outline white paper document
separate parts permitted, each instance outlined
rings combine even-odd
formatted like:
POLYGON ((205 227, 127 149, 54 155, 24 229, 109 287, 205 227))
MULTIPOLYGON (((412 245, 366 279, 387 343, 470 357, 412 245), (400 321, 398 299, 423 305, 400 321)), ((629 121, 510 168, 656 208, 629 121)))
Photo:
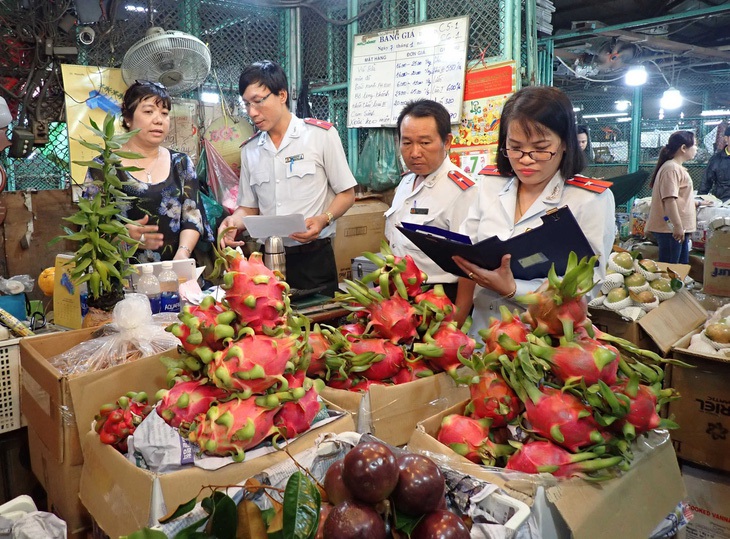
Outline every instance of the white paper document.
POLYGON ((307 232, 303 214, 290 214, 292 215, 270 216, 264 216, 256 215, 243 217, 244 223, 250 235, 255 238, 265 239, 271 236, 275 236, 286 237, 292 234, 300 232, 307 232))

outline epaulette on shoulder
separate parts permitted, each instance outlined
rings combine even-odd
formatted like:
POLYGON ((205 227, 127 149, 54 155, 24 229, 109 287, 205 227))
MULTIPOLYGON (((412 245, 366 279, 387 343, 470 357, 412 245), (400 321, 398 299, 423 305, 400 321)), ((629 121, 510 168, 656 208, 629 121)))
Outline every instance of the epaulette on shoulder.
POLYGON ((461 172, 457 170, 452 170, 446 175, 462 190, 466 190, 474 185, 474 181, 467 176, 461 172))
POLYGON ((323 129, 328 130, 333 127, 333 124, 326 121, 313 118, 305 118, 304 121, 305 123, 319 127, 323 129))
POLYGON ((577 175, 572 178, 565 181, 567 184, 597 193, 602 193, 613 185, 613 182, 577 175))
POLYGON ((480 170, 478 174, 480 175, 499 176, 501 175, 498 170, 496 165, 487 165, 482 169, 480 170))
POLYGON ((405 177, 407 175, 413 173, 411 172, 413 171, 407 170, 401 174, 401 178, 405 177))
POLYGON ((247 144, 261 135, 262 131, 258 131, 255 133, 241 144, 240 147, 241 148, 247 144))

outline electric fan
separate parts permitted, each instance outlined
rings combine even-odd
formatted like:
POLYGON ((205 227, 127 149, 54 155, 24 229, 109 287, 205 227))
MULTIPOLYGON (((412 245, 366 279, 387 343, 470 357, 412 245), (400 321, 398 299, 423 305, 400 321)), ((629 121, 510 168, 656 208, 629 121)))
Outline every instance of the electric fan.
POLYGON ((124 56, 122 63, 122 77, 129 86, 137 80, 146 80, 163 84, 173 96, 195 89, 200 86, 209 74, 211 66, 211 57, 207 46, 196 37, 179 31, 166 31, 158 27, 152 27, 146 33, 145 37, 130 47, 124 56))

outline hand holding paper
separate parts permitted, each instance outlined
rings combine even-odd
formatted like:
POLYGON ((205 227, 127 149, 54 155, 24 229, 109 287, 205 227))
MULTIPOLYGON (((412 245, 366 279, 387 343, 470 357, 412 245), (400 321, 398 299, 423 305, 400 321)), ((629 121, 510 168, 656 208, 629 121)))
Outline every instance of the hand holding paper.
POLYGON ((244 225, 252 237, 265 239, 271 236, 276 236, 285 237, 293 234, 305 232, 307 229, 303 214, 292 214, 290 215, 272 216, 250 215, 243 218, 244 225))

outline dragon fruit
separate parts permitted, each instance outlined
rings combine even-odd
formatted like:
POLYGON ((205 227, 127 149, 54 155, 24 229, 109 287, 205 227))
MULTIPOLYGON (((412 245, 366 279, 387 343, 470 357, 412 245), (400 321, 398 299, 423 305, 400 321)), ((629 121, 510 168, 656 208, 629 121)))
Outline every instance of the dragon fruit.
POLYGON ((569 477, 575 475, 585 475, 620 464, 624 459, 620 456, 600 458, 596 453, 584 452, 574 454, 548 441, 533 441, 522 446, 508 460, 506 469, 532 474, 539 473, 550 473, 557 477, 569 477))
POLYGON ((225 456, 231 456, 237 462, 244 460, 246 450, 254 447, 270 436, 278 432, 274 425, 274 419, 281 407, 269 408, 256 404, 256 399, 252 397, 244 399, 236 398, 211 406, 206 413, 198 415, 191 426, 188 438, 191 442, 196 443, 200 446, 201 451, 212 455, 225 456))
POLYGON ((589 323, 587 317, 588 313, 585 295, 594 286, 593 271, 598 257, 582 258, 579 262, 575 253, 571 251, 566 268, 566 272, 562 280, 557 276, 554 264, 549 271, 547 281, 540 286, 537 291, 514 298, 519 302, 527 305, 528 317, 531 325, 536 333, 560 336, 565 334, 570 338, 575 327, 589 323))
POLYGON ((382 386, 393 385, 387 381, 379 380, 371 380, 363 378, 353 382, 351 386, 347 390, 354 392, 367 392, 373 385, 382 386))
POLYGON ((342 325, 338 328, 341 334, 345 336, 349 336, 358 337, 364 335, 366 331, 366 325, 359 322, 352 322, 347 324, 342 325))
POLYGON ((456 321, 448 322, 434 323, 423 337, 423 343, 413 343, 413 353, 419 356, 423 356, 436 372, 446 371, 453 374, 464 362, 468 362, 474 352, 476 345, 475 341, 464 332, 468 329, 458 329, 456 321))
POLYGON ((274 426, 280 430, 283 436, 289 439, 293 438, 309 429, 314 419, 321 408, 318 398, 318 394, 324 384, 320 379, 314 383, 310 380, 305 395, 296 402, 285 402, 274 418, 274 426))
POLYGON ((415 296, 414 303, 421 319, 418 330, 425 331, 433 321, 452 321, 456 308, 454 304, 446 294, 441 284, 436 284, 434 287, 426 291, 415 296))
POLYGON ((499 373, 488 369, 482 371, 473 379, 469 385, 471 399, 465 409, 465 414, 476 419, 488 419, 492 428, 502 427, 515 420, 522 410, 522 403, 513 390, 499 373))
POLYGON ((254 251, 248 259, 237 253, 228 259, 228 270, 223 276, 223 282, 221 286, 225 291, 225 300, 232 310, 238 314, 241 322, 258 333, 262 332, 264 328, 271 330, 286 323, 286 318, 290 311, 288 292, 290 287, 284 282, 279 280, 275 274, 262 263, 262 254, 254 251))
POLYGON ((520 318, 516 312, 511 312, 507 306, 501 304, 500 309, 501 320, 494 317, 491 318, 488 328, 479 331, 480 336, 484 342, 486 352, 496 352, 497 356, 505 354, 509 357, 514 357, 515 351, 519 349, 520 343, 527 342, 527 335, 530 329, 520 318))
POLYGON ((158 414, 173 428, 179 428, 184 435, 195 417, 206 412, 213 403, 226 399, 230 396, 228 392, 211 384, 207 378, 196 380, 178 381, 168 390, 160 390, 156 396, 159 401, 156 409, 158 414))
POLYGON ((99 413, 95 417, 95 431, 99 434, 101 443, 114 446, 119 452, 127 453, 127 440, 129 435, 133 434, 136 428, 154 407, 148 403, 146 392, 130 392, 119 398, 114 404, 106 404, 101 407, 99 413))
POLYGON ((569 342, 565 337, 561 337, 559 346, 551 347, 544 344, 538 344, 535 339, 530 343, 529 348, 532 354, 549 362, 553 374, 566 384, 572 384, 583 380, 586 386, 594 385, 600 380, 609 385, 616 382, 619 363, 619 352, 612 346, 603 344, 586 336, 569 342))
POLYGON ((233 325, 237 317, 236 313, 228 309, 209 295, 204 298, 200 305, 194 306, 186 305, 178 316, 181 322, 170 325, 165 329, 180 339, 183 348, 189 353, 197 355, 200 348, 205 347, 212 351, 223 349, 225 340, 234 338, 236 331, 233 325))
POLYGON ((451 414, 444 417, 437 435, 437 440, 443 444, 449 447, 458 454, 475 463, 481 463, 482 461, 479 450, 483 443, 488 438, 489 432, 489 421, 486 419, 476 419, 457 414, 451 414))
POLYGON ((351 345, 351 353, 356 355, 371 352, 383 357, 371 363, 367 369, 359 373, 361 376, 370 380, 384 380, 395 376, 405 365, 405 352, 403 347, 394 344, 386 339, 374 338, 361 338, 353 341, 351 345))
POLYGON ((413 381, 434 375, 434 374, 429 365, 422 359, 408 359, 407 357, 405 366, 393 376, 391 378, 392 382, 397 385, 413 381))
POLYGON ((362 278, 362 283, 377 282, 383 295, 387 297, 397 292, 403 298, 414 297, 421 293, 421 286, 427 279, 426 274, 420 270, 410 254, 403 257, 395 256, 387 243, 384 240, 381 244, 381 252, 377 254, 366 251, 363 255, 376 265, 376 269, 362 278))
MULTIPOLYGON (((657 428, 674 429, 679 427, 676 423, 668 419, 661 419, 657 412, 658 407, 677 398, 676 392, 671 388, 661 388, 640 384, 638 376, 633 376, 628 379, 624 379, 610 388, 614 396, 620 401, 624 411, 628 408, 627 412, 610 425, 610 430, 622 433, 627 440, 632 440, 638 436, 651 430, 657 428)), ((610 398, 609 388, 602 386, 602 394, 610 398)))
POLYGON ((223 350, 216 352, 213 359, 208 365, 208 375, 215 385, 223 389, 234 392, 242 392, 245 397, 253 393, 260 394, 281 380, 283 374, 288 366, 293 367, 293 363, 297 357, 297 340, 291 336, 276 337, 248 332, 239 340, 231 343, 223 350))
POLYGON ((305 372, 310 376, 323 378, 327 375, 326 354, 330 347, 330 344, 327 338, 319 331, 316 329, 308 334, 308 348, 310 355, 309 363, 305 372))

